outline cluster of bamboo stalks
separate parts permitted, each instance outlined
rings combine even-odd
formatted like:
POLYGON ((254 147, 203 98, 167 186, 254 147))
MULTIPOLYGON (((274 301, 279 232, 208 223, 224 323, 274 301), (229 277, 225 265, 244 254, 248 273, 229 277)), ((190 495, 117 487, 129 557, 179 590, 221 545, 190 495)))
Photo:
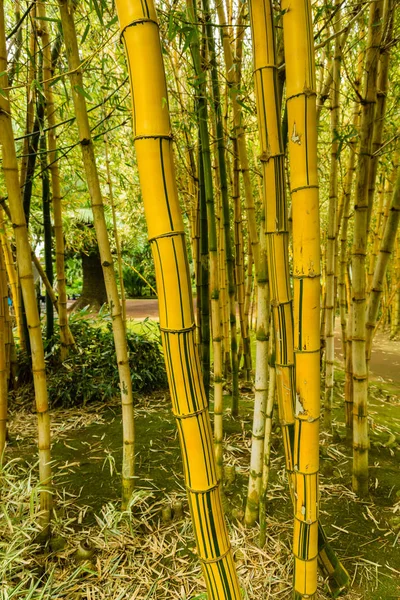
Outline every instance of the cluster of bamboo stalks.
MULTIPOLYGON (((208 0, 166 6, 181 24, 180 36, 167 35, 162 46, 160 27, 152 0, 115 0, 130 76, 136 161, 155 268, 162 339, 172 404, 182 451, 186 487, 199 556, 210 599, 239 599, 241 595, 223 512, 224 436, 224 387, 231 392, 230 416, 239 416, 241 390, 255 390, 249 480, 244 520, 248 527, 260 522, 260 544, 265 544, 267 518, 266 501, 270 464, 272 424, 276 397, 293 512, 294 598, 316 598, 318 564, 334 596, 348 587, 349 577, 329 544, 319 519, 319 464, 321 365, 324 377, 323 427, 330 434, 334 426, 335 318, 340 314, 343 353, 346 367, 345 404, 347 435, 353 446, 353 489, 360 497, 368 494, 368 373, 374 333, 380 323, 389 324, 394 338, 400 330, 400 242, 396 237, 400 211, 400 172, 398 168, 398 133, 389 141, 390 159, 383 158, 390 63, 395 27, 395 0, 380 0, 352 5, 343 28, 344 6, 337 0, 326 14, 316 49, 310 0, 283 0, 279 14, 269 0, 249 0, 249 4, 218 0, 213 8, 208 0), (328 139, 329 153, 325 223, 321 218, 317 148, 318 136, 328 139), (253 86, 246 96, 244 69, 248 68, 246 36, 249 23, 252 42, 253 86), (168 104, 169 86, 174 94, 171 104, 188 123, 175 136, 168 104), (248 135, 248 102, 255 105, 257 142, 248 135), (344 93, 342 80, 347 51, 355 61, 344 93), (352 134, 344 144, 344 121, 349 112, 352 134), (329 98, 330 122, 324 131, 321 119, 329 98), (343 106, 343 94, 350 96, 354 106, 343 106), (251 353, 251 335, 255 336, 255 362, 251 353), (196 306, 192 297, 192 280, 196 288, 196 306), (192 258, 193 278, 190 270, 188 247, 192 258), (326 241, 321 262, 321 238, 326 241), (346 51, 349 38, 357 41, 346 51), (339 178, 345 161, 345 177, 339 178)), ((100 173, 89 119, 76 25, 77 2, 58 0, 61 31, 52 40, 45 0, 32 2, 28 40, 30 60, 27 76, 26 119, 22 158, 18 161, 13 129, 12 85, 22 40, 17 40, 12 62, 8 62, 4 0, 0 0, 0 140, 5 189, 0 208, 0 454, 6 445, 7 393, 15 378, 15 346, 7 296, 12 295, 19 346, 27 348, 31 356, 38 421, 41 515, 44 533, 49 531, 52 509, 50 424, 43 341, 34 288, 33 264, 39 271, 47 290, 47 339, 53 338, 53 305, 57 312, 62 361, 74 350, 74 340, 68 325, 63 222, 62 182, 56 136, 57 108, 52 86, 59 59, 65 54, 77 132, 111 316, 120 381, 123 431, 122 507, 127 509, 134 487, 134 420, 132 387, 125 330, 126 315, 121 253, 113 195, 108 135, 104 131, 105 162, 117 252, 120 289, 118 285, 106 220, 100 173), (41 156, 45 270, 32 251, 28 228, 36 159, 41 156), (43 84, 36 104, 30 91, 37 78, 43 84), (53 291, 52 228, 54 239, 57 294, 53 291)), ((24 17, 16 1, 17 36, 21 36, 24 17)))

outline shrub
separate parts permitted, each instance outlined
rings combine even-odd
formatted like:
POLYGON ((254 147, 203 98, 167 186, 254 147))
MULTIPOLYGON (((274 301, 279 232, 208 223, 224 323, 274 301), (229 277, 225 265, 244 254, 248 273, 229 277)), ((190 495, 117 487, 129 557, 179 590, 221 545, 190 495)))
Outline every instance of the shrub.
MULTIPOLYGON (((49 400, 51 407, 83 405, 94 400, 108 400, 120 394, 119 380, 111 321, 103 321, 100 326, 87 319, 81 317, 70 320, 70 327, 76 342, 76 350, 71 352, 67 360, 61 363, 59 359, 59 340, 55 340, 52 350, 46 357, 46 362, 48 381, 49 400)), ((149 392, 166 386, 167 382, 159 335, 132 332, 128 330, 127 337, 133 392, 149 392)), ((25 352, 20 352, 19 361, 18 382, 32 385, 29 375, 30 369, 30 360, 25 352)))

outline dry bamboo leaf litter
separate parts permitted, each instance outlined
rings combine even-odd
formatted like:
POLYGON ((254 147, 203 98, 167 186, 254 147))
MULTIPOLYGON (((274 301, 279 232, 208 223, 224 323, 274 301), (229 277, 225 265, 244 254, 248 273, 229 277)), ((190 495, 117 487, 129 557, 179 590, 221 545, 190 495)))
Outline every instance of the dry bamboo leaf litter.
MULTIPOLYGON (((193 599, 204 595, 205 587, 201 577, 190 521, 186 507, 184 517, 166 524, 161 522, 160 515, 163 506, 179 501, 187 503, 180 472, 175 475, 175 493, 164 493, 149 476, 144 483, 146 488, 135 491, 132 515, 120 512, 115 504, 107 502, 89 527, 84 519, 90 507, 77 504, 78 497, 57 485, 56 514, 53 526, 53 540, 64 539, 66 544, 60 549, 53 549, 52 543, 44 549, 34 542, 39 530, 36 524, 38 492, 35 465, 28 465, 26 461, 13 460, 3 469, 0 517, 0 589, 7 591, 0 597, 38 600, 42 598, 73 599, 105 598, 115 600, 119 598, 193 599), (77 562, 75 558, 77 547, 87 539, 94 546, 94 555, 89 561, 77 562)), ((285 599, 291 597, 292 561, 290 551, 292 523, 273 511, 269 519, 266 548, 257 547, 258 529, 247 530, 236 520, 228 526, 242 587, 248 600, 263 597, 285 599)), ((360 590, 363 585, 377 587, 381 576, 393 575, 397 569, 382 562, 369 561, 360 556, 342 556, 360 590)), ((104 407, 98 406, 91 417, 83 420, 81 411, 72 409, 58 414, 53 426, 54 436, 68 445, 68 434, 60 421, 65 420, 70 431, 102 422, 104 407)), ((372 527, 377 516, 371 504, 358 502, 348 487, 325 476, 322 491, 325 497, 330 496, 335 502, 358 503, 372 527)), ((248 457, 247 436, 242 433, 230 434, 226 462, 235 466, 236 477, 247 479, 248 457)), ((268 501, 271 506, 287 504, 286 476, 280 455, 274 449, 272 463, 277 476, 269 488, 268 501)), ((84 444, 91 460, 103 460, 107 449, 107 437, 103 434, 84 444)), ((27 412, 19 416, 20 433, 27 440, 33 431, 28 425, 37 417, 27 412)), ((355 521, 335 524, 337 545, 345 541, 355 521)), ((156 402, 145 409, 137 408, 138 418, 165 410, 165 403, 156 402)), ((68 470, 79 472, 81 460, 71 460, 61 463, 60 476, 68 470)), ((345 596, 346 600, 364 600, 364 593, 353 590, 345 596)), ((396 533, 389 530, 385 534, 390 545, 397 542, 396 533)), ((398 503, 386 511, 395 516, 400 507, 398 503)), ((320 580, 319 600, 327 598, 320 580)), ((331 459, 340 460, 339 454, 333 449, 331 459)), ((153 438, 154 448, 160 444, 153 438)), ((163 472, 169 470, 163 464, 163 472)))

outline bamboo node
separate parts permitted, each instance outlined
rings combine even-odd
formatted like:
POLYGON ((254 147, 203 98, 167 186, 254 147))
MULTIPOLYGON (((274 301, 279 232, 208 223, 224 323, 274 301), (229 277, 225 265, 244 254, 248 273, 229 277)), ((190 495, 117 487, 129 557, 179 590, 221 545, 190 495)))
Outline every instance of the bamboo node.
POLYGON ((157 21, 153 19, 149 18, 142 18, 133 21, 124 27, 120 34, 120 38, 121 40, 124 36, 125 32, 128 28, 147 23, 152 23, 159 27, 159 25, 157 21))
POLYGON ((210 564, 218 562, 224 559, 230 554, 231 550, 231 546, 229 544, 229 546, 225 553, 224 553, 218 557, 214 558, 203 558, 200 556, 199 555, 199 560, 203 563, 210 564))
POLYGON ((158 139, 163 139, 169 141, 173 141, 173 136, 171 132, 170 134, 166 135, 156 135, 158 134, 150 135, 139 135, 134 137, 134 142, 139 141, 137 140, 158 139))
POLYGON ((210 492, 219 488, 219 482, 217 481, 216 483, 204 489, 200 490, 195 489, 190 487, 191 486, 186 485, 186 489, 191 493, 196 494, 204 494, 210 492))
POLYGON ((194 322, 191 325, 185 328, 178 329, 174 329, 165 327, 160 327, 161 332, 166 333, 178 334, 183 333, 187 333, 194 330, 196 326, 194 322))
POLYGON ((154 236, 150 238, 148 238, 149 243, 151 243, 159 239, 164 238, 182 235, 183 237, 185 234, 185 232, 181 230, 173 230, 175 231, 171 231, 160 234, 158 236, 154 236))
POLYGON ((296 188, 292 188, 291 190, 291 194, 293 194, 297 192, 305 189, 309 190, 310 189, 319 189, 319 186, 317 185, 303 185, 305 186, 300 186, 296 188))
POLYGON ((172 408, 172 413, 174 417, 178 420, 182 420, 190 418, 195 417, 206 412, 206 407, 202 407, 204 408, 194 411, 190 413, 179 413, 175 412, 172 408))

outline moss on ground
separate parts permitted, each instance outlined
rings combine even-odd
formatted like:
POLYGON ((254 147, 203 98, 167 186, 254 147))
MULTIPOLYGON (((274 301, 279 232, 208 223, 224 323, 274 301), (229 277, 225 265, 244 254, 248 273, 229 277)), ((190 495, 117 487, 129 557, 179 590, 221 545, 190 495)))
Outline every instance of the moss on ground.
MULTIPOLYGON (((370 417, 371 435, 370 468, 371 482, 370 497, 365 501, 357 501, 351 491, 351 449, 345 442, 343 399, 343 372, 337 368, 333 416, 335 428, 334 436, 321 434, 321 517, 329 537, 353 579, 353 590, 345 597, 350 599, 381 600, 400 598, 400 473, 399 469, 400 449, 399 401, 395 387, 376 381, 370 385, 370 417)), ((61 427, 53 442, 53 455, 58 489, 77 497, 75 501, 82 511, 79 526, 93 527, 103 506, 109 502, 118 503, 120 488, 120 474, 122 451, 121 416, 119 404, 115 404, 78 410, 72 409, 61 414, 59 421, 73 423, 70 429, 61 427)), ((136 424, 137 487, 153 494, 154 501, 158 502, 175 493, 183 494, 184 486, 178 440, 167 393, 162 392, 137 399, 136 424)), ((228 386, 224 397, 225 419, 225 464, 235 465, 235 475, 225 486, 225 501, 231 521, 238 523, 243 513, 249 466, 253 400, 249 391, 242 396, 239 419, 230 417, 230 397, 228 386)), ((285 524, 279 536, 286 548, 290 544, 292 512, 285 479, 284 461, 278 426, 274 425, 272 466, 267 508, 270 521, 285 524)), ((18 414, 19 425, 13 428, 7 454, 11 458, 23 455, 30 462, 35 459, 34 426, 24 428, 24 415, 18 414)))

